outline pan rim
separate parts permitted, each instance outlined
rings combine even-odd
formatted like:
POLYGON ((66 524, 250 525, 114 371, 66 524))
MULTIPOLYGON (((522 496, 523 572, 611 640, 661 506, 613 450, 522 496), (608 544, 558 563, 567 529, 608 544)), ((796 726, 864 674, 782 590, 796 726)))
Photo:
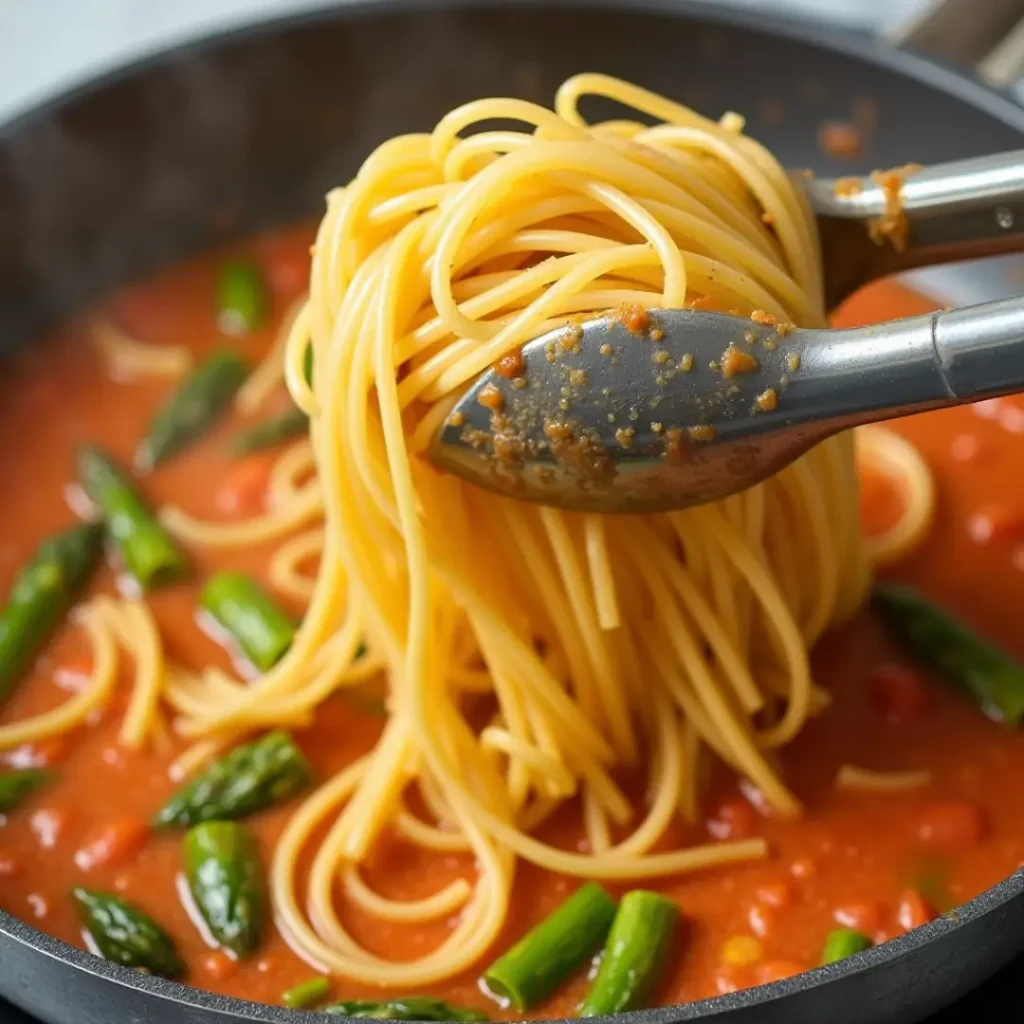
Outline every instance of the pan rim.
MULTIPOLYGON (((744 7, 722 7, 713 0, 518 0, 518 10, 558 7, 628 11, 643 14, 665 14, 700 20, 709 24, 753 30, 848 56, 911 79, 971 105, 1007 125, 1024 132, 1024 107, 1005 92, 989 87, 951 64, 900 48, 869 35, 835 29, 825 23, 805 22, 773 12, 765 15, 744 7)), ((162 63, 287 29, 328 21, 386 14, 413 13, 427 9, 425 0, 338 0, 299 11, 230 25, 176 41, 165 47, 155 48, 92 74, 86 73, 51 94, 30 102, 0 122, 0 143, 49 114, 61 110, 162 63)), ((507 7, 509 0, 429 0, 432 13, 451 11, 507 7)))
MULTIPOLYGON (((738 7, 720 7, 711 0, 520 0, 516 9, 573 8, 667 14, 725 28, 739 28, 841 54, 918 83, 968 105, 1024 135, 1024 108, 1007 95, 988 87, 951 66, 856 33, 738 7)), ((710 1019, 727 1012, 752 1009, 816 989, 838 979, 894 963, 954 930, 993 913, 1024 893, 1024 867, 966 903, 922 927, 838 963, 820 967, 771 984, 688 1003, 658 1007, 597 1019, 612 1024, 627 1016, 633 1024, 661 1024, 710 1019)), ((258 37, 322 22, 425 11, 423 0, 343 0, 292 13, 239 23, 182 39, 73 82, 17 111, 0 126, 0 145, 42 119, 162 65, 258 37)), ((0 936, 71 968, 164 1002, 238 1021, 258 1021, 270 1024, 323 1019, 319 1014, 224 996, 122 967, 55 938, 0 909, 0 936)), ((507 7, 508 0, 431 0, 430 13, 507 7)), ((537 1024, 564 1024, 557 1017, 537 1024)))

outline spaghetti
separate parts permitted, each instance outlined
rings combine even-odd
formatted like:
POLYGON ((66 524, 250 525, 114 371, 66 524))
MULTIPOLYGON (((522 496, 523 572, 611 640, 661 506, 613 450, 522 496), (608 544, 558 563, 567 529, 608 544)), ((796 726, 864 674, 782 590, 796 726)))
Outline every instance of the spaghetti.
MULTIPOLYGON (((123 651, 135 670, 118 740, 131 749, 166 739, 161 702, 175 712, 175 731, 194 744, 171 765, 176 778, 187 776, 252 732, 309 725, 323 701, 339 690, 384 683, 388 720, 375 747, 310 794, 287 823, 274 852, 271 886, 279 926, 300 955, 334 974, 364 983, 409 988, 449 978, 481 959, 505 924, 518 860, 575 877, 617 880, 656 878, 766 856, 761 838, 664 849, 663 838, 675 818, 696 822, 710 758, 742 775, 779 816, 802 811, 774 757, 830 699, 811 679, 808 651, 826 629, 850 616, 864 600, 872 563, 902 557, 926 531, 934 498, 930 474, 913 449, 884 432, 865 430, 859 456, 899 474, 909 496, 900 523, 866 550, 859 533, 853 436, 832 438, 768 481, 717 503, 675 513, 615 518, 529 506, 474 489, 431 468, 425 448, 468 383, 499 359, 514 368, 519 345, 551 328, 612 309, 699 307, 811 326, 824 324, 821 269, 814 224, 798 187, 734 114, 713 122, 667 99, 605 76, 582 74, 562 85, 553 111, 513 99, 478 100, 448 114, 431 133, 391 139, 372 153, 350 185, 332 192, 316 240, 308 300, 290 309, 270 354, 236 397, 244 414, 258 410, 283 382, 310 419, 310 435, 283 450, 270 474, 264 511, 250 520, 209 524, 174 506, 161 510, 162 522, 187 544, 225 549, 272 543, 268 577, 279 592, 308 607, 293 644, 274 669, 246 683, 214 668, 194 673, 167 662, 158 628, 143 601, 96 597, 77 612, 93 646, 92 670, 82 690, 51 711, 0 728, 0 748, 47 738, 74 728, 110 702, 123 651), (402 901, 375 891, 362 869, 384 831, 437 857, 471 854, 476 878, 454 879, 432 894, 402 901), (397 962, 375 954, 346 929, 336 897, 399 926, 456 916, 445 940, 418 959, 397 962), (571 803, 580 808, 585 848, 564 849, 538 838, 541 826, 571 803), (587 123, 579 106, 588 97, 617 102, 644 119, 587 123), (485 127, 498 118, 524 126, 518 131, 485 127), (638 801, 627 779, 647 783, 638 801)), ((154 351, 104 329, 99 345, 116 373, 178 373, 181 354, 154 351)), ((838 787, 900 791, 928 783, 921 773, 881 774, 845 766, 838 787)))
POLYGON ((95 345, 107 365, 110 376, 118 380, 131 380, 148 377, 181 378, 188 372, 192 362, 191 352, 184 346, 158 346, 142 342, 129 336, 110 322, 101 321, 91 325, 91 333, 95 345))
POLYGON ((916 548, 931 527, 936 507, 935 485, 930 469, 916 448, 887 427, 874 426, 860 427, 856 433, 858 462, 865 468, 894 483, 899 490, 900 504, 897 519, 879 533, 865 538, 866 553, 874 565, 888 565, 899 561, 916 548))
POLYGON ((119 671, 119 651, 126 651, 134 663, 132 690, 118 737, 120 743, 130 749, 137 749, 151 740, 166 738, 159 704, 164 686, 164 655, 161 637, 151 614, 143 601, 119 600, 100 595, 80 607, 75 617, 89 638, 92 650, 92 666, 84 685, 79 692, 53 709, 20 721, 0 726, 0 750, 65 734, 86 722, 91 714, 104 710, 113 692, 119 671))
POLYGON ((504 922, 518 858, 575 876, 615 879, 656 877, 765 855, 764 842, 752 840, 652 852, 673 817, 698 813, 702 759, 711 753, 751 781, 779 814, 801 811, 771 758, 827 700, 811 681, 807 650, 831 623, 849 616, 862 601, 870 574, 858 536, 852 439, 833 438, 767 483, 708 507, 624 520, 521 506, 440 475, 426 463, 423 449, 461 391, 480 371, 566 319, 636 303, 645 308, 699 306, 813 326, 825 322, 816 232, 800 193, 768 151, 742 133, 742 118, 710 121, 667 99, 604 76, 584 74, 563 84, 553 111, 512 99, 479 100, 452 112, 430 134, 396 137, 371 154, 352 183, 331 193, 315 246, 310 295, 247 402, 257 403, 281 365, 293 399, 311 416, 311 438, 284 452, 272 478, 267 512, 247 524, 205 524, 172 507, 162 520, 185 541, 219 547, 280 540, 271 573, 282 590, 310 603, 290 654, 252 685, 175 679, 170 692, 182 733, 200 740, 198 762, 233 735, 303 718, 333 691, 365 681, 368 669, 386 672, 390 718, 375 749, 317 790, 294 815, 276 847, 272 883, 278 916, 290 942, 307 958, 344 977, 390 986, 425 984, 454 975, 484 954, 504 922), (437 851, 470 850, 479 869, 471 892, 456 884, 408 905, 385 899, 368 887, 358 869, 387 825, 407 841, 437 851), (334 884, 342 877, 345 898, 396 922, 423 920, 461 908, 457 923, 439 947, 416 961, 394 963, 368 952, 344 927, 334 905, 334 884), (531 832, 569 800, 581 801, 589 852, 572 852, 540 842, 531 832), (590 95, 616 101, 659 123, 585 121, 578 107, 590 95), (638 810, 617 780, 645 761, 648 805, 638 810), (490 719, 481 728, 467 715, 469 696, 482 693, 492 700, 490 719), (434 821, 413 815, 405 801, 416 788, 434 821), (473 130, 497 118, 519 122, 526 130, 473 130), (319 557, 315 579, 300 572, 319 557))
POLYGON ((843 791, 865 793, 902 793, 925 788, 933 782, 932 773, 926 770, 894 771, 876 771, 848 764, 840 765, 835 781, 835 789, 843 791))

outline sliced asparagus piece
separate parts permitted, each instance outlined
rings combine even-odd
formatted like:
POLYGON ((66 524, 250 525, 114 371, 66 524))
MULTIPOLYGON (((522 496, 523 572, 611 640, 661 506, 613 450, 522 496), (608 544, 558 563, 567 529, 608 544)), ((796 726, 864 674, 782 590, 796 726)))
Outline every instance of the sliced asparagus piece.
POLYGON ((412 996, 379 1001, 367 1000, 353 1000, 336 1003, 321 1009, 322 1013, 368 1019, 411 1021, 432 1021, 482 1022, 490 1019, 484 1014, 475 1010, 457 1006, 436 998, 412 996))
POLYGON ((184 972, 184 966, 169 935, 149 916, 123 899, 114 895, 77 886, 72 893, 79 918, 103 957, 113 962, 166 978, 179 978, 184 972))
POLYGON ((519 1011, 535 1007, 549 995, 600 946, 608 932, 616 913, 615 903, 605 890, 595 883, 587 882, 486 970, 484 980, 493 994, 519 1011))
POLYGON ((636 889, 626 894, 621 901, 606 941, 603 957, 592 985, 579 1011, 579 1017, 603 1016, 642 1008, 646 1006, 655 992, 670 952, 679 912, 674 902, 659 894, 636 889))
POLYGON ((9 694, 86 583, 98 562, 102 551, 102 525, 85 524, 72 527, 43 542, 38 548, 31 562, 23 568, 16 578, 6 605, 0 613, 0 701, 9 694))
POLYGON ((1017 726, 1024 717, 1024 667, 994 645, 911 588, 888 584, 875 586, 871 603, 893 637, 915 660, 934 671, 970 697, 987 716, 1017 726))
POLYGON ((240 573, 224 572, 213 576, 204 587, 200 600, 203 608, 232 636, 248 659, 263 672, 269 671, 286 652, 294 639, 296 628, 292 621, 253 580, 240 573))
POLYGON ((265 319, 267 303, 266 289, 259 268, 252 262, 245 260, 233 260, 223 267, 218 281, 216 297, 218 325, 225 334, 242 335, 258 329, 265 319))
POLYGON ((28 796, 48 783, 55 777, 52 772, 36 769, 22 769, 9 771, 0 773, 0 813, 5 814, 15 810, 28 796))
POLYGON ((155 815, 152 821, 153 828, 189 827, 200 822, 243 818, 289 798, 312 781, 312 772, 303 754, 286 733, 274 731, 251 743, 240 746, 212 764, 175 794, 155 815))
POLYGON ((232 821, 207 821, 192 827, 185 836, 184 844, 186 875, 195 904, 217 942, 240 958, 250 955, 258 948, 262 933, 264 913, 264 888, 261 869, 255 844, 243 825, 232 821))
POLYGON ((148 471, 166 459, 190 446, 204 434, 227 412, 235 395, 248 373, 248 367, 240 355, 229 349, 219 349, 210 355, 192 374, 152 421, 146 436, 136 451, 135 464, 138 469, 148 471))
POLYGON ((859 931, 848 928, 834 929, 829 933, 824 944, 821 959, 823 965, 837 962, 863 951, 874 945, 870 937, 859 931))
POLYGON ((331 994, 331 982, 327 977, 317 976, 290 988, 282 993, 282 1004, 291 1009, 305 1009, 321 1002, 331 994))
POLYGON ((145 589, 152 589, 181 578, 187 571, 187 564, 167 531, 158 523, 127 475, 110 456, 97 447, 87 446, 79 450, 77 463, 79 479, 89 498, 100 510, 128 570, 145 589))
POLYGON ((240 456, 267 449, 309 433, 309 418, 299 409, 293 408, 274 416, 269 417, 240 432, 232 439, 230 447, 231 455, 240 456))

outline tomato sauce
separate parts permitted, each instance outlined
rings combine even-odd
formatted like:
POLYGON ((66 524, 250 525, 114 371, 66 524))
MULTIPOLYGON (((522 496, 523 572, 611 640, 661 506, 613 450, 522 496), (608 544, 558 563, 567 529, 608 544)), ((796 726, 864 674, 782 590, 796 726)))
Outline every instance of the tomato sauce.
MULTIPOLYGON (((844 924, 883 942, 978 894, 1024 862, 1024 788, 1005 783, 1024 774, 1024 735, 987 721, 968 701, 907 663, 867 612, 823 640, 814 656, 814 673, 834 701, 780 756, 786 779, 807 807, 800 821, 774 819, 750 789, 722 772, 714 779, 702 828, 673 826, 663 845, 758 835, 770 843, 769 860, 663 881, 659 886, 678 901, 685 923, 659 1000, 687 1001, 766 982, 815 966, 828 930, 844 924), (835 791, 834 776, 843 762, 874 770, 930 770, 934 782, 923 791, 873 795, 835 791)), ((189 985, 277 1004, 284 989, 315 974, 271 928, 258 955, 239 964, 208 947, 180 900, 181 836, 148 834, 143 824, 176 787, 167 769, 184 745, 131 753, 115 743, 128 681, 124 679, 106 714, 67 737, 1 755, 8 766, 53 765, 60 777, 0 823, 0 907, 73 944, 84 945, 67 893, 76 883, 119 892, 169 929, 189 967, 189 985)), ((112 382, 87 336, 90 319, 101 314, 146 342, 188 344, 198 356, 220 342, 212 303, 217 270, 227 256, 243 254, 261 263, 272 288, 270 323, 238 344, 254 363, 272 342, 276 322, 303 287, 308 259, 308 229, 258 238, 232 253, 218 253, 131 287, 26 351, 7 372, 0 402, 0 493, 5 497, 0 545, 0 594, 42 538, 73 521, 68 506, 76 445, 93 440, 126 461, 171 385, 160 381, 112 382)), ((1024 446, 1024 402, 1008 399, 904 420, 896 428, 918 446, 936 474, 939 508, 927 540, 892 575, 913 582, 1024 659, 1018 609, 1024 596, 1024 489, 1018 469, 1024 446)), ((153 505, 172 501, 205 518, 228 520, 257 512, 269 464, 259 455, 243 462, 230 456, 225 441, 244 421, 235 417, 144 482, 153 505)), ((338 696, 323 703, 314 726, 295 735, 322 779, 373 747, 384 721, 375 712, 338 696)), ((66 624, 0 711, 0 722, 11 722, 56 705, 89 667, 86 640, 66 624)), ((390 898, 425 897, 456 876, 473 877, 467 857, 432 855, 385 839, 363 872, 371 885, 390 898)), ((197 669, 212 664, 230 668, 228 656, 195 622, 198 584, 186 581, 148 597, 172 659, 197 669)), ((441 941, 451 921, 412 926, 380 922, 341 902, 341 918, 359 942, 388 958, 415 958, 441 941)), ((522 863, 498 953, 555 907, 578 883, 522 863)), ((839 323, 855 324, 924 311, 928 303, 889 282, 857 295, 838 316, 839 323)), ((264 581, 269 549, 190 553, 198 578, 215 569, 241 569, 264 581)), ((479 991, 475 969, 431 992, 501 1017, 501 1011, 479 991)), ((256 815, 250 822, 266 866, 293 804, 256 815)), ((582 971, 534 1015, 571 1015, 587 984, 582 971)), ((867 487, 862 511, 867 529, 882 528, 892 517, 892 494, 867 487)), ((544 828, 544 837, 568 845, 583 841, 579 819, 571 808, 544 828)), ((373 987, 338 981, 333 998, 380 995, 373 987)), ((105 569, 93 589, 115 593, 117 580, 105 569)))

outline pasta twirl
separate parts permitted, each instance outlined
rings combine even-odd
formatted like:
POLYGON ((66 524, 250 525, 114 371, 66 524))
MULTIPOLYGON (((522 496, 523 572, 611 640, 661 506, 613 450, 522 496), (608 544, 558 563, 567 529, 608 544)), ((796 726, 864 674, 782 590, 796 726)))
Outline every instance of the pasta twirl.
POLYGON ((183 732, 205 742, 309 713, 332 691, 364 680, 367 663, 386 672, 390 719, 374 750, 317 790, 294 815, 276 849, 272 883, 279 918, 290 942, 311 960, 344 977, 395 987, 430 983, 454 975, 481 957, 503 925, 518 860, 579 877, 618 879, 656 877, 765 855, 760 839, 653 852, 670 818, 700 806, 700 750, 708 751, 747 778, 780 815, 798 815, 801 805, 776 770, 771 750, 789 742, 824 699, 809 675, 808 650, 824 630, 860 605, 870 576, 858 531, 852 438, 833 438, 758 488, 709 506, 673 514, 615 519, 521 506, 439 474, 425 460, 423 447, 455 398, 477 374, 527 340, 572 318, 635 302, 650 308, 695 305, 811 326, 825 323, 816 232, 800 193, 775 159, 730 116, 717 123, 643 89, 594 74, 564 83, 551 110, 517 100, 481 100, 450 112, 431 133, 392 138, 369 156, 352 182, 330 193, 316 243, 308 302, 295 316, 282 360, 292 398, 312 417, 311 439, 284 456, 297 466, 309 451, 317 480, 298 483, 282 468, 269 511, 248 528, 207 528, 170 509, 164 521, 194 543, 233 544, 299 535, 275 563, 283 589, 310 601, 291 651, 271 672, 248 687, 197 688, 182 695, 183 732), (472 892, 453 886, 405 908, 374 893, 358 871, 383 829, 393 826, 407 841, 437 850, 470 849, 478 867, 472 892), (368 951, 344 928, 331 895, 340 876, 346 897, 402 921, 457 910, 457 922, 442 945, 413 961, 392 962, 368 951), (590 852, 559 850, 531 834, 562 803, 581 800, 590 852), (637 119, 589 124, 579 108, 592 95, 631 107, 637 119), (637 808, 620 787, 618 771, 643 763, 651 772, 647 805, 637 808), (494 713, 483 729, 467 715, 466 692, 490 694, 494 713), (419 820, 405 804, 408 790, 418 789, 434 821, 419 820), (298 560, 316 557, 315 584, 296 576, 298 560), (488 130, 495 117, 519 122, 520 130, 488 130))

